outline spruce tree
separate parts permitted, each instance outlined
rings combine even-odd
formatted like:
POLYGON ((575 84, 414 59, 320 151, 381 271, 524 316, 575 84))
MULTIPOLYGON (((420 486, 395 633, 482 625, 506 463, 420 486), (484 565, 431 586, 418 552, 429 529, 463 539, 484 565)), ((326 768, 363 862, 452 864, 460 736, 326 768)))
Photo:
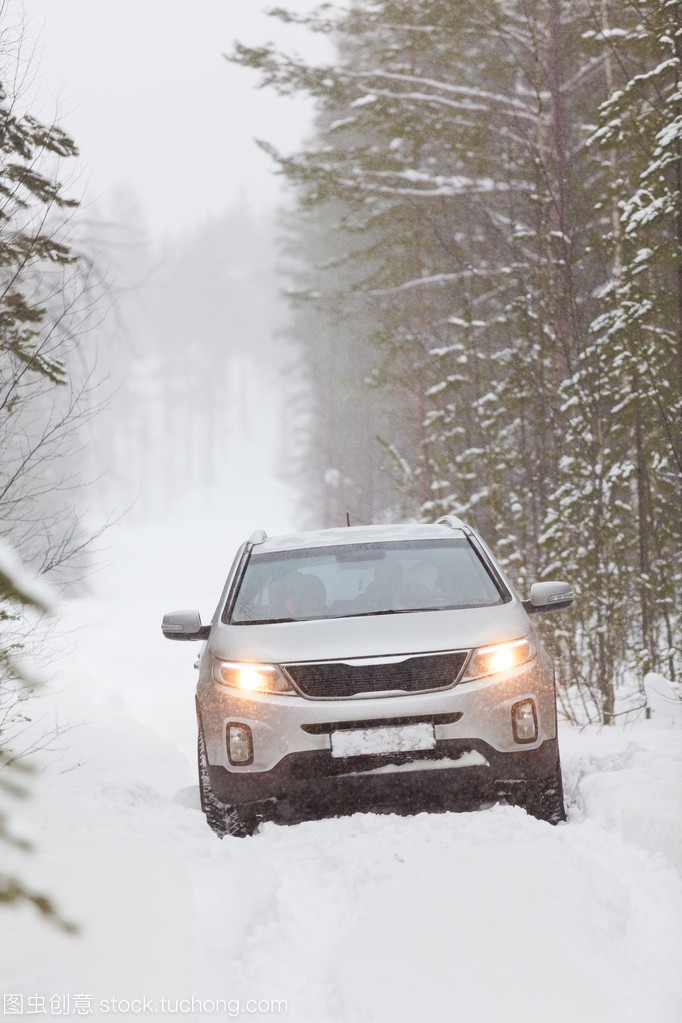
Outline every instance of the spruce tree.
MULTIPOLYGON (((22 752, 23 699, 31 687, 21 660, 23 638, 33 623, 29 616, 44 610, 44 599, 18 565, 21 554, 32 560, 32 574, 58 569, 68 558, 82 549, 82 539, 71 505, 59 505, 59 490, 74 490, 73 468, 56 470, 70 436, 81 420, 84 385, 71 379, 69 360, 77 341, 72 311, 78 303, 80 262, 69 241, 70 215, 78 204, 66 195, 57 173, 60 161, 77 155, 75 143, 56 125, 47 125, 23 109, 20 43, 5 22, 0 27, 2 46, 0 56, 0 451, 0 742, 0 840, 23 849, 28 847, 9 826, 11 800, 26 794, 22 752)), ((40 912, 59 921, 50 899, 28 889, 17 876, 0 876, 0 903, 32 902, 40 912)))
MULTIPOLYGON (((339 60, 315 68, 271 48, 237 50, 236 60, 261 70, 263 82, 287 93, 305 91, 316 99, 320 115, 312 138, 298 154, 271 154, 294 185, 307 218, 317 218, 318 241, 348 232, 347 256, 309 266, 318 310, 336 309, 335 333, 342 339, 344 318, 363 316, 367 330, 353 329, 369 348, 371 378, 395 404, 384 445, 400 469, 406 506, 427 519, 446 511, 460 512, 479 526, 523 586, 536 576, 563 575, 575 583, 580 600, 557 636, 567 713, 578 685, 577 715, 613 721, 618 685, 631 668, 672 665, 670 650, 680 583, 676 572, 664 572, 680 542, 670 509, 678 507, 679 417, 679 5, 665 0, 489 0, 451 4, 419 0, 413 3, 357 2, 346 10, 326 6, 299 21, 336 39, 339 60)), ((335 372, 322 338, 331 335, 321 319, 320 351, 328 374, 335 372)))

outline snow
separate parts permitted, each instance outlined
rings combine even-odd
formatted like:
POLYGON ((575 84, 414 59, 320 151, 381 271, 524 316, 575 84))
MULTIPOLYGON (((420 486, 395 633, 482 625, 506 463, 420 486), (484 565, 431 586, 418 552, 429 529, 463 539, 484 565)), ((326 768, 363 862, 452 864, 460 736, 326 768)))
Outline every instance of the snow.
POLYGON ((444 758, 435 761, 418 761, 406 764, 389 764, 364 772, 362 776, 372 774, 404 773, 427 770, 431 771, 437 769, 465 768, 475 766, 489 766, 488 761, 479 753, 475 751, 464 752, 458 759, 444 758))
POLYGON ((682 729, 682 687, 680 683, 674 684, 658 673, 650 672, 645 676, 644 683, 647 704, 657 723, 675 729, 682 729))
POLYGON ((91 597, 63 606, 58 622, 73 644, 39 710, 72 724, 58 750, 44 754, 32 801, 19 803, 14 821, 36 846, 35 855, 16 859, 24 881, 53 895, 62 913, 81 928, 73 937, 41 921, 31 907, 3 911, 2 991, 24 995, 24 1006, 57 997, 91 1009, 90 1017, 141 1018, 145 1013, 196 1020, 243 1015, 255 1020, 282 1017, 302 1023, 405 1023, 456 1019, 474 1023, 642 1023, 676 1023, 682 1016, 679 964, 682 947, 681 723, 664 679, 649 678, 664 702, 649 721, 617 729, 563 730, 561 737, 569 822, 553 828, 512 807, 408 817, 366 814, 287 827, 268 824, 254 838, 217 840, 200 812, 194 762, 194 644, 169 643, 161 637, 160 616, 177 607, 197 607, 208 621, 235 548, 258 525, 275 534, 295 527, 292 494, 257 451, 243 444, 230 492, 199 496, 175 519, 111 530, 109 555, 91 597))
POLYGON ((338 119, 332 122, 329 126, 327 130, 331 132, 355 123, 356 119, 353 117, 345 117, 347 118, 338 119))
MULTIPOLYGON (((466 98, 470 101, 476 101, 480 109, 487 109, 487 103, 496 105, 518 116, 533 121, 533 112, 521 101, 503 93, 495 93, 426 77, 400 73, 387 72, 377 68, 370 71, 349 72, 348 78, 392 82, 400 85, 419 85, 434 91, 418 94, 418 98, 431 102, 447 103, 442 94, 466 98)), ((396 98, 409 99, 414 97, 408 92, 390 93, 374 89, 372 95, 384 95, 396 98)), ((476 109, 475 103, 471 102, 469 109, 476 109)), ((542 94, 542 99, 549 98, 542 94)))
POLYGON ((389 726, 333 731, 331 737, 331 756, 337 758, 406 751, 435 749, 436 742, 433 725, 422 723, 402 726, 389 726))
POLYGON ((678 117, 663 128, 657 136, 657 142, 661 148, 669 146, 679 141, 682 136, 682 117, 678 117))
POLYGON ((0 539, 0 586, 3 579, 13 586, 19 595, 33 602, 40 608, 48 609, 53 606, 55 599, 55 594, 51 586, 42 579, 38 578, 24 567, 16 553, 5 540, 0 539))
POLYGON ((372 94, 367 94, 363 96, 350 103, 350 108, 357 108, 374 103, 377 99, 376 95, 372 94))

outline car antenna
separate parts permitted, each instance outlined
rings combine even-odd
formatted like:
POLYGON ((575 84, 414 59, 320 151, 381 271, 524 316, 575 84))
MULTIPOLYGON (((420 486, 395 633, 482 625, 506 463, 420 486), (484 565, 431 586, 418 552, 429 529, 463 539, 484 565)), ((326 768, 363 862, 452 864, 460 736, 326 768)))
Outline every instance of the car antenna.
POLYGON ((346 524, 349 528, 350 526, 350 516, 348 510, 346 513, 346 524))

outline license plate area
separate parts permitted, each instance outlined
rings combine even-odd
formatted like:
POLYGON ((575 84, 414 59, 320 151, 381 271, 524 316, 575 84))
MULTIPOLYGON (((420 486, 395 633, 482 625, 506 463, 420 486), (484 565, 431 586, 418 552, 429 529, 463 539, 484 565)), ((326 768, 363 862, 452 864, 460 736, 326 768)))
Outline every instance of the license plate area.
POLYGON ((331 732, 331 754, 333 758, 339 758, 409 752, 434 749, 436 745, 434 726, 430 723, 417 723, 410 725, 386 726, 357 729, 345 729, 331 732))

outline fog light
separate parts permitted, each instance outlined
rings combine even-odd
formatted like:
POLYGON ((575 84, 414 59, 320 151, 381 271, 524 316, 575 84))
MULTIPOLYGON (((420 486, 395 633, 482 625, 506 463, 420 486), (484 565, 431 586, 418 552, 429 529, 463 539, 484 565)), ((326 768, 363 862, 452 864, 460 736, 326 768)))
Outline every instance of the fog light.
POLYGON ((253 740, 251 728, 247 725, 231 722, 227 726, 227 751, 230 764, 243 766, 253 763, 253 740))
POLYGON ((534 702, 530 699, 526 699, 513 705, 511 713, 514 740, 518 743, 526 743, 533 742, 537 739, 538 733, 536 710, 534 702))

